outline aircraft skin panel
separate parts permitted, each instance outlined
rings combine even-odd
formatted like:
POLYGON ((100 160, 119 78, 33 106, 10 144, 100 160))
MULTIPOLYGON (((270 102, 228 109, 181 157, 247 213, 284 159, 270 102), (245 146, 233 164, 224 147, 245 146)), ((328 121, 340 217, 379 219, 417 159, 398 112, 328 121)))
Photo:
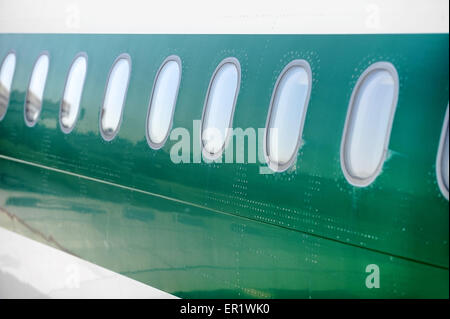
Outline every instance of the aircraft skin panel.
MULTIPOLYGON (((0 226, 71 254, 110 270, 176 296, 184 298, 448 298, 448 269, 424 264, 419 261, 409 260, 351 245, 233 215, 223 214, 165 199, 11 161, 0 158, 0 171, 2 179, 0 226), (368 289, 366 285, 367 276, 366 267, 375 264, 380 268, 380 289, 368 289), (45 185, 37 176, 47 179, 45 185)), ((66 272, 55 276, 47 276, 48 281, 55 281, 55 277, 71 287, 52 297, 78 296, 83 292, 83 281, 77 286, 73 281, 71 268, 66 272)), ((11 273, 18 280, 24 279, 11 269, 11 264, 4 261, 0 265, 4 276, 11 273)), ((37 290, 46 291, 39 282, 32 282, 37 290)), ((94 291, 99 297, 105 296, 101 291, 94 291)), ((41 265, 47 259, 34 260, 41 265)), ((20 257, 9 254, 12 259, 20 257)), ((38 276, 46 276, 45 271, 38 276)))
POLYGON ((0 123, 0 186, 1 226, 57 247, 99 265, 180 297, 383 297, 448 297, 449 205, 438 186, 435 165, 442 125, 448 102, 448 34, 306 35, 200 35, 0 34, 0 58, 12 49, 17 53, 17 64, 7 113, 0 123), (233 118, 233 128, 264 128, 273 88, 282 69, 292 60, 303 59, 310 63, 313 82, 300 148, 293 166, 283 173, 265 174, 265 163, 193 163, 194 148, 200 147, 200 138, 195 136, 192 120, 200 120, 209 83, 216 66, 226 57, 235 57, 241 65, 241 84, 233 118), (359 76, 368 66, 379 61, 391 62, 398 72, 400 85, 398 102, 389 143, 387 158, 379 175, 369 187, 354 187, 347 182, 340 166, 340 147, 350 96, 359 76), (169 151, 178 140, 169 139, 161 149, 150 149, 145 136, 145 121, 155 75, 164 59, 171 55, 180 56, 182 73, 172 129, 184 127, 193 139, 188 163, 174 164, 169 151), (103 141, 99 129, 99 114, 110 69, 115 59, 122 53, 130 54, 132 63, 130 80, 119 132, 111 142, 103 141), (59 127, 59 109, 68 70, 78 52, 87 52, 88 64, 79 117, 71 134, 64 134, 59 127), (34 62, 43 50, 49 52, 50 64, 41 115, 32 129, 25 124, 23 111, 27 86, 34 62), (367 289, 365 267, 371 264, 381 265, 383 289, 367 289), (37 239, 18 219, 43 234, 37 239))

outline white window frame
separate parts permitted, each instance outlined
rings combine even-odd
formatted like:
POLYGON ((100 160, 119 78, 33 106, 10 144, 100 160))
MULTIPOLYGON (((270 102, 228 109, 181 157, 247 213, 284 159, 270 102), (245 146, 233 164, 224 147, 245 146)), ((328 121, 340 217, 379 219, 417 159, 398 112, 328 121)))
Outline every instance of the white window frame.
POLYGON ((361 75, 353 89, 347 112, 345 124, 341 141, 340 156, 340 160, 341 168, 345 177, 350 184, 357 187, 365 187, 369 185, 377 178, 381 171, 387 155, 394 118, 397 107, 399 95, 399 77, 396 68, 392 63, 384 61, 376 62, 367 67, 361 75), (349 127, 352 113, 356 102, 356 98, 359 94, 360 88, 366 79, 368 75, 377 70, 382 70, 390 73, 394 81, 394 96, 388 121, 389 121, 383 147, 383 153, 378 164, 376 169, 373 174, 366 178, 359 178, 351 175, 347 168, 346 149, 348 135, 351 134, 349 127))
POLYGON ((123 118, 123 113, 127 98, 128 91, 129 85, 132 69, 132 63, 131 56, 127 53, 123 53, 116 57, 116 58, 112 64, 109 71, 104 91, 103 98, 99 113, 99 129, 102 137, 106 142, 112 141, 116 137, 120 130, 123 118), (113 134, 109 135, 105 134, 102 127, 102 112, 103 110, 109 83, 112 72, 118 61, 122 59, 126 59, 129 64, 129 71, 127 81, 127 83, 121 108, 121 112, 118 125, 113 134))
POLYGON ((442 175, 441 166, 442 159, 446 134, 448 134, 449 126, 448 127, 449 121, 449 107, 447 104, 447 108, 442 128, 440 137, 438 150, 436 162, 436 172, 437 180, 440 190, 441 191, 443 196, 448 200, 449 200, 449 190, 444 184, 442 175))
POLYGON ((178 98, 179 90, 181 84, 182 74, 182 63, 180 57, 176 55, 170 55, 163 61, 158 70, 154 81, 147 111, 146 124, 145 129, 147 141, 150 147, 155 150, 162 148, 165 144, 171 132, 173 123, 173 119, 178 98), (150 116, 151 108, 155 92, 156 85, 159 79, 161 72, 166 64, 172 61, 177 62, 179 69, 179 75, 178 82, 175 94, 174 104, 172 109, 172 113, 170 118, 170 122, 168 128, 168 130, 162 142, 158 143, 153 142, 148 132, 149 128, 150 116))
POLYGON ((67 73, 66 79, 65 81, 63 94, 61 98, 60 108, 59 113, 59 121, 60 127, 63 133, 68 134, 73 130, 77 123, 81 108, 81 100, 83 95, 88 69, 88 56, 86 52, 79 52, 74 58, 72 61, 67 73), (71 127, 65 127, 62 123, 62 107, 65 93, 67 89, 67 84, 73 67, 78 58, 79 58, 81 57, 85 58, 86 64, 86 70, 84 78, 80 95, 80 103, 78 107, 77 114, 73 123, 71 127))
POLYGON ((34 127, 39 120, 42 112, 46 86, 47 88, 48 77, 50 70, 51 59, 50 55, 48 51, 44 51, 39 54, 34 63, 28 83, 26 91, 26 93, 24 105, 24 118, 25 122, 28 127, 34 127), (27 105, 28 95, 30 88, 31 83, 36 66, 36 65, 40 58, 45 55, 46 55, 48 59, 49 63, 45 80, 44 87, 41 100, 40 109, 37 117, 35 121, 31 122, 27 119, 26 112, 27 105))
POLYGON ((273 89, 266 121, 263 143, 263 151, 266 162, 269 168, 275 172, 283 172, 290 168, 297 159, 298 152, 300 148, 302 139, 304 126, 307 112, 310 102, 312 87, 312 72, 309 62, 303 59, 296 59, 287 64, 280 73, 273 89), (300 67, 305 70, 308 76, 309 85, 301 120, 296 146, 294 151, 290 159, 286 163, 282 164, 276 163, 271 160, 268 151, 268 136, 272 114, 274 110, 274 104, 276 95, 279 89, 280 82, 288 71, 294 67, 300 67))
POLYGON ((8 51, 2 60, 1 64, 0 65, 0 70, 2 69, 6 60, 9 55, 13 54, 15 58, 15 62, 14 69, 11 81, 11 86, 9 92, 8 98, 6 102, 6 104, 5 111, 3 115, 0 115, 0 121, 2 121, 6 115, 9 107, 11 92, 12 94, 12 86, 14 79, 16 71, 17 63, 17 55, 15 50, 12 49, 8 51))
POLYGON ((231 133, 230 129, 233 130, 233 122, 236 105, 240 89, 241 83, 241 68, 240 63, 238 59, 234 57, 227 57, 220 62, 217 66, 211 77, 207 91, 206 97, 204 101, 204 104, 200 129, 200 143, 202 151, 203 156, 208 160, 213 161, 221 157, 228 144, 231 133), (235 65, 238 74, 237 79, 237 83, 234 97, 232 110, 229 123, 228 124, 229 129, 226 133, 226 137, 224 139, 224 143, 219 151, 215 153, 211 153, 205 150, 203 140, 204 122, 208 111, 207 107, 210 96, 212 84, 213 84, 217 74, 224 64, 228 64, 226 63, 231 63, 235 65))

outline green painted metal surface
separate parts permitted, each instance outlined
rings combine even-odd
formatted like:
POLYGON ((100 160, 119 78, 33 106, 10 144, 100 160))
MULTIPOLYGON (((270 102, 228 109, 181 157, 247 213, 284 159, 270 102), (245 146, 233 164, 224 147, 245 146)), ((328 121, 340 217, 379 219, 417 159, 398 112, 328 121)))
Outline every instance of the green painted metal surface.
POLYGON ((448 35, 136 35, 2 35, 0 39, 0 58, 13 48, 17 53, 17 63, 9 109, 0 124, 0 154, 9 158, 0 160, 0 201, 2 216, 0 225, 65 249, 83 258, 182 297, 448 297, 449 225, 449 203, 442 195, 436 181, 435 168, 437 149, 448 98, 448 35), (264 128, 273 87, 281 70, 292 59, 305 59, 311 64, 313 85, 303 133, 303 144, 294 167, 283 173, 259 174, 261 164, 192 163, 173 164, 168 153, 176 141, 169 140, 161 150, 152 150, 145 140, 145 118, 155 75, 165 56, 177 54, 182 60, 182 78, 172 127, 185 127, 192 133, 192 120, 200 120, 210 78, 219 61, 231 55, 240 61, 242 72, 241 86, 234 117, 233 127, 264 128), (381 173, 370 187, 358 188, 348 184, 341 170, 339 152, 347 108, 354 84, 366 67, 377 61, 390 61, 399 72, 400 94, 389 146, 389 153, 381 173), (109 70, 115 58, 126 51, 132 58, 131 78, 119 133, 112 142, 103 142, 99 130, 99 113, 109 70), (61 132, 58 121, 59 107, 69 66, 76 54, 85 51, 89 58, 80 116, 73 131, 67 135, 61 132), (41 115, 35 127, 27 128, 23 116, 25 93, 34 62, 42 50, 50 52, 50 66, 41 115), (365 266, 378 263, 381 274, 381 289, 366 289, 365 266), (64 171, 59 172, 12 161, 17 159, 64 171), (77 177, 63 172, 82 175, 77 177))

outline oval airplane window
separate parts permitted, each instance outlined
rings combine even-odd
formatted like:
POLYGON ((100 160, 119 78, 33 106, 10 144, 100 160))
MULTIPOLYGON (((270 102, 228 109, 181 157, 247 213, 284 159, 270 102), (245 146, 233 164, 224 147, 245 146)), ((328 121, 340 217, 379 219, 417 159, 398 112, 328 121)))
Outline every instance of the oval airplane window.
POLYGON ((273 93, 266 123, 266 129, 264 145, 264 153, 269 167, 273 170, 279 172, 283 171, 289 168, 295 160, 301 141, 303 128, 311 90, 312 76, 311 70, 307 61, 303 60, 295 60, 286 65, 278 78, 273 93))
POLYGON ((181 76, 181 60, 176 56, 170 56, 162 64, 156 76, 148 112, 147 121, 147 139, 150 146, 154 149, 158 149, 163 146, 168 136, 175 108, 181 76))
POLYGON ((131 68, 131 61, 129 55, 123 54, 116 59, 110 72, 100 117, 100 130, 103 138, 108 141, 112 140, 114 138, 118 131, 122 117, 122 113, 127 91, 131 68))
POLYGON ((60 125, 63 132, 68 133, 73 129, 76 120, 79 112, 79 108, 86 74, 87 68, 87 58, 86 54, 82 53, 77 56, 73 62, 68 74, 62 101, 60 108, 60 125))
POLYGON ((47 53, 43 53, 45 54, 40 55, 36 62, 31 76, 26 98, 24 111, 25 121, 28 126, 34 126, 38 118, 41 111, 43 95, 45 87, 49 66, 49 57, 47 53))
POLYGON ((353 92, 348 109, 346 122, 341 147, 341 165, 345 176, 350 183, 355 186, 367 186, 375 179, 381 170, 388 148, 390 133, 398 98, 399 83, 397 71, 392 64, 385 62, 376 62, 365 70, 358 80, 353 92))
POLYGON ((4 59, 1 65, 0 74, 0 120, 2 120, 6 113, 9 101, 11 87, 12 81, 14 74, 16 62, 16 57, 15 53, 11 52, 10 51, 4 59))
POLYGON ((225 58, 218 66, 212 76, 209 86, 202 118, 202 149, 205 157, 211 160, 216 159, 220 157, 224 148, 229 135, 232 124, 234 110, 240 86, 240 65, 237 59, 233 58, 225 58))
POLYGON ((449 197, 449 128, 448 124, 449 118, 449 110, 447 106, 447 109, 441 134, 438 153, 437 160, 436 170, 438 182, 441 191, 444 196, 448 201, 449 197))

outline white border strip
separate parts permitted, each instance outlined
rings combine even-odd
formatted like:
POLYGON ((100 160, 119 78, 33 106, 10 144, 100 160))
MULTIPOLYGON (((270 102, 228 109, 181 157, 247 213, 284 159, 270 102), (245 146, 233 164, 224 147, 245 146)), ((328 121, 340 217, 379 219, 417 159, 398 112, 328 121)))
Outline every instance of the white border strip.
POLYGON ((0 33, 105 33, 140 34, 144 33, 159 34, 369 34, 392 33, 449 33, 449 0, 313 0, 254 0, 250 1, 227 0, 225 6, 223 1, 207 0, 157 0, 151 1, 129 0, 125 2, 120 0, 16 0, 0 2, 0 33))

